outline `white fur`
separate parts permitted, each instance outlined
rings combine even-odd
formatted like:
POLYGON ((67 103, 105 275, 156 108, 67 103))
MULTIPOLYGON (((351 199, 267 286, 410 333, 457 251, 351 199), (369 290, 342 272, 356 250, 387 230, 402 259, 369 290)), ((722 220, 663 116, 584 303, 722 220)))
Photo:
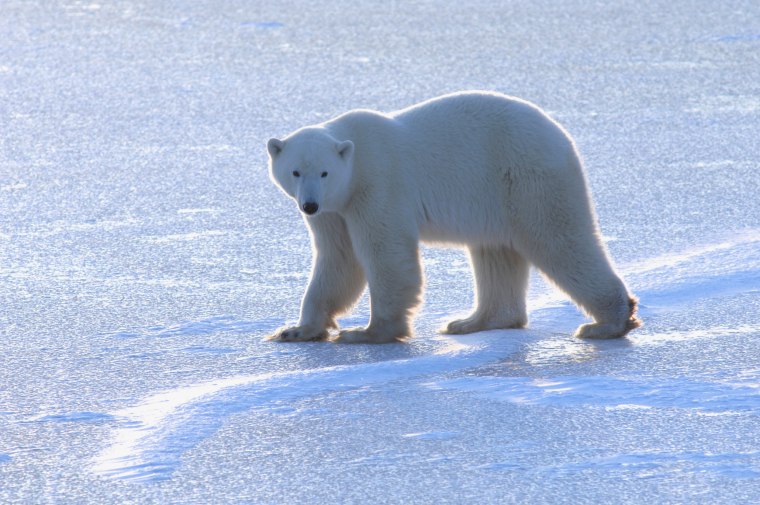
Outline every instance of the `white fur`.
POLYGON ((412 336, 410 318, 421 297, 422 279, 418 247, 421 240, 467 245, 475 276, 477 302, 471 317, 448 324, 449 333, 468 333, 487 329, 524 327, 527 323, 525 301, 530 263, 536 266, 596 321, 578 328, 577 336, 597 338, 620 337, 641 323, 635 316, 636 302, 613 268, 602 243, 580 160, 568 134, 542 111, 528 102, 494 93, 468 92, 440 97, 391 114, 365 110, 352 111, 319 125, 300 129, 283 140, 271 139, 269 145, 271 178, 303 209, 306 203, 318 204, 317 212, 304 218, 310 229, 315 256, 311 279, 303 300, 299 326, 278 331, 272 338, 278 340, 314 340, 326 338, 336 316, 350 308, 369 282, 372 314, 368 328, 342 331, 337 339, 350 342, 388 342, 412 336))

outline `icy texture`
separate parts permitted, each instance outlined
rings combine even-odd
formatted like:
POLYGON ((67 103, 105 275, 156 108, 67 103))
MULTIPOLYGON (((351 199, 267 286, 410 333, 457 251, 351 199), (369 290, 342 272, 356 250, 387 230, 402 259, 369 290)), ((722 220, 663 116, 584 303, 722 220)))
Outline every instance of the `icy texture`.
MULTIPOLYGON (((0 503, 708 503, 760 503, 760 25, 760 6, 755 0, 704 1, 352 2, 36 2, 5 0, 0 12, 0 503), (295 208, 266 178, 265 140, 358 106, 392 110, 442 93, 472 88, 496 90, 528 99, 549 110, 573 134, 584 157, 603 232, 619 268, 640 300, 645 326, 620 342, 585 342, 569 337, 585 317, 535 275, 531 285, 529 329, 447 338, 434 331, 472 305, 471 275, 462 251, 425 248, 426 291, 412 343, 374 347, 263 342, 261 337, 296 317, 311 259, 306 231, 295 208)), ((369 315, 366 297, 344 324, 363 324, 369 315)))

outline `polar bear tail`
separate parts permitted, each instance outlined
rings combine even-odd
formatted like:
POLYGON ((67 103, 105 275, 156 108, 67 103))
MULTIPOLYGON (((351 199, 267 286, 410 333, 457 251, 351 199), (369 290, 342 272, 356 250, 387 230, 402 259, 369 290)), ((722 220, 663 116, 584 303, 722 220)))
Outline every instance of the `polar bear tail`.
POLYGON ((629 296, 628 302, 629 306, 629 317, 626 323, 625 333, 629 333, 628 332, 643 325, 643 321, 637 316, 638 304, 638 298, 634 296, 629 296))

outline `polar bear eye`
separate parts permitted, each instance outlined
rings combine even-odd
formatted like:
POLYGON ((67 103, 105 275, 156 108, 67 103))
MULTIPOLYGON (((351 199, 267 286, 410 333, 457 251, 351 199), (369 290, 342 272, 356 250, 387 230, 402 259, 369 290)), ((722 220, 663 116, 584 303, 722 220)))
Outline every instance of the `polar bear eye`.
POLYGON ((292 172, 292 175, 295 177, 300 177, 300 172, 296 170, 292 172))
POLYGON ((322 179, 323 178, 327 177, 328 173, 329 172, 324 171, 326 172, 322 172, 321 174, 322 179))

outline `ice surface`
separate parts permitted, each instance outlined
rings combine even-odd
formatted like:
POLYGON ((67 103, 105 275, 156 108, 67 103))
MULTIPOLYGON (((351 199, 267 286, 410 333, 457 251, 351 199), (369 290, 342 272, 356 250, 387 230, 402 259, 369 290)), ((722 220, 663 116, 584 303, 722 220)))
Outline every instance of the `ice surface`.
MULTIPOLYGON (((405 2, 254 3, 237 0, 184 2, 4 1, 0 7, 0 444, 0 503, 759 503, 760 486, 760 47, 757 1, 552 2, 405 2), (459 89, 492 89, 528 99, 549 110, 573 134, 584 157, 607 245, 633 291, 640 296, 644 326, 622 341, 588 342, 570 338, 584 316, 535 274, 531 281, 530 328, 450 338, 435 331, 472 304, 471 276, 462 250, 424 249, 427 288, 411 344, 376 346, 265 343, 261 337, 296 317, 311 261, 307 235, 296 208, 267 180, 265 140, 356 107, 390 110, 459 89)), ((369 316, 366 296, 342 325, 364 324, 369 316)))

